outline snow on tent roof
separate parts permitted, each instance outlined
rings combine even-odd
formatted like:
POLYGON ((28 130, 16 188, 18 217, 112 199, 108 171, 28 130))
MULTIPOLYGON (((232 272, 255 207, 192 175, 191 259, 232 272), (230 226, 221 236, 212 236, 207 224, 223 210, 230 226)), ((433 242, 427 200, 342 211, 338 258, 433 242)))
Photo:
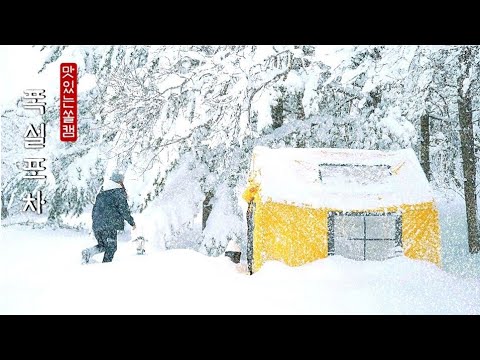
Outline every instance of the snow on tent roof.
POLYGON ((379 209, 378 208, 433 201, 433 195, 430 186, 413 150, 409 149, 390 151, 327 148, 287 148, 273 149, 258 146, 254 149, 251 173, 254 181, 260 185, 260 195, 263 200, 312 206, 318 208, 331 208, 345 210, 379 209))

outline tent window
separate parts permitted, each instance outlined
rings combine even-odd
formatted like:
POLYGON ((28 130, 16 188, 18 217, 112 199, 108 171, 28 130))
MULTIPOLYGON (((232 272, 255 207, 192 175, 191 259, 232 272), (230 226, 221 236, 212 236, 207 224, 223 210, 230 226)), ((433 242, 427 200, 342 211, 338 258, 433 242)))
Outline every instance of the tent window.
POLYGON ((388 179, 392 174, 390 165, 376 164, 378 165, 348 164, 318 164, 318 179, 325 185, 336 185, 340 181, 347 184, 355 184, 364 185, 377 183, 383 179, 388 179))
POLYGON ((396 213, 379 214, 377 213, 347 213, 331 212, 328 217, 329 235, 329 255, 335 254, 358 260, 384 260, 402 253, 401 246, 401 215, 396 213))

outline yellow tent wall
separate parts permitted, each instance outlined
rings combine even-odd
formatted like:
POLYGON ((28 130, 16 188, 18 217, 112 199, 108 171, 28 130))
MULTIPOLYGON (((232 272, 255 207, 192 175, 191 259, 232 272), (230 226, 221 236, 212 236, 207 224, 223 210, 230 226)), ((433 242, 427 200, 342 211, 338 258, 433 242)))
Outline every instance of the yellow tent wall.
MULTIPOLYGON (((272 260, 279 260, 291 266, 298 266, 328 256, 328 213, 339 209, 318 209, 309 207, 278 203, 267 200, 263 202, 259 194, 259 186, 252 185, 244 192, 243 197, 247 202, 254 201, 255 205, 253 241, 253 272, 258 271, 265 261, 272 260)), ((358 209, 358 212, 395 212, 400 210, 402 214, 402 242, 405 256, 412 258, 429 261, 440 266, 440 231, 438 221, 438 212, 433 202, 410 205, 404 205, 399 208, 395 207, 376 209, 358 209)))
POLYGON ((253 271, 257 271, 266 260, 280 260, 291 266, 297 266, 328 256, 328 249, 327 210, 314 209, 270 202, 256 204, 254 222, 253 271))
POLYGON ((410 258, 429 261, 439 266, 441 261, 441 243, 438 210, 433 202, 428 202, 405 206, 402 206, 402 242, 405 255, 410 258))

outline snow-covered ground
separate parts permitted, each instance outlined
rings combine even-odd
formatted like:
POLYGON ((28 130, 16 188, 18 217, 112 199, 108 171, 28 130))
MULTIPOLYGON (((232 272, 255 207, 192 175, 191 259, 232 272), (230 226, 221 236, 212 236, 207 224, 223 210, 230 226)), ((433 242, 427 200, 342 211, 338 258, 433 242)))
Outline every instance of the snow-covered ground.
POLYGON ((466 231, 467 226, 464 202, 458 196, 454 195, 454 197, 451 201, 447 202, 445 198, 439 197, 437 201, 439 212, 442 246, 442 267, 448 272, 463 277, 475 278, 480 280, 480 253, 472 256, 468 251, 468 247, 466 231))
POLYGON ((226 257, 208 257, 192 250, 149 251, 148 255, 138 256, 132 243, 123 238, 112 263, 101 264, 101 255, 97 255, 95 264, 80 265, 80 253, 83 248, 96 244, 86 231, 67 230, 35 229, 20 225, 1 226, 0 257, 0 314, 480 314, 480 277, 460 277, 428 263, 402 257, 380 262, 360 262, 335 256, 292 269, 279 262, 267 262, 260 271, 251 276, 245 275, 226 257))

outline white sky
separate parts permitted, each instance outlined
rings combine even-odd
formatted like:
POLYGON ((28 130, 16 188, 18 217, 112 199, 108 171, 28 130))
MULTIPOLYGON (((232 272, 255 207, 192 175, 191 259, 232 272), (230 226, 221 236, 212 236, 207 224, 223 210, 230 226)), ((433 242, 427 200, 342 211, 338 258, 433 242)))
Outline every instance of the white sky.
POLYGON ((350 45, 317 45, 317 57, 326 64, 334 68, 342 61, 345 56, 346 52, 350 47, 350 45))
POLYGON ((41 80, 38 74, 41 64, 43 54, 39 52, 39 48, 34 48, 30 45, 0 45, 0 107, 11 101, 23 95, 24 90, 30 88, 42 88, 41 80))

